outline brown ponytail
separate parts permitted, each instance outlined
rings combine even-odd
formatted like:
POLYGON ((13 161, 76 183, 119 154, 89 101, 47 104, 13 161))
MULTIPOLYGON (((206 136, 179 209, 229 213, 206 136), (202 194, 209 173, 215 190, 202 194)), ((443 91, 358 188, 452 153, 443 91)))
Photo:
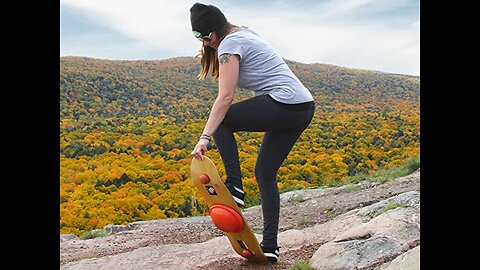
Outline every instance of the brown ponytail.
MULTIPOLYGON (((204 80, 210 72, 214 80, 218 80, 219 74, 218 50, 212 48, 208 46, 203 46, 202 43, 202 47, 198 56, 201 56, 200 62, 201 64, 201 71, 197 78, 204 80)), ((225 37, 229 33, 233 30, 239 28, 227 22, 223 28, 219 31, 215 31, 219 40, 219 44, 225 37)))

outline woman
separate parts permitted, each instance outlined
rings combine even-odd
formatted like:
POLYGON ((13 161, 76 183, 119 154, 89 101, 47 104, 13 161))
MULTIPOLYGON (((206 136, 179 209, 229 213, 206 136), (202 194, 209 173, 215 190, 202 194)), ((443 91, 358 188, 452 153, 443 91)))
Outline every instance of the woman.
POLYGON ((261 247, 270 262, 277 262, 279 255, 279 247, 277 241, 279 218, 279 192, 276 180, 277 172, 298 138, 311 122, 314 112, 314 104, 312 95, 293 73, 279 54, 259 35, 247 27, 239 27, 229 23, 222 12, 215 6, 196 3, 190 8, 192 32, 202 42, 201 59, 202 68, 199 77, 203 79, 210 73, 218 82, 218 95, 213 105, 202 134, 192 153, 195 158, 203 159, 212 135, 214 139, 224 164, 227 178, 225 183, 237 204, 243 207, 245 194, 243 190, 238 152, 234 132, 242 131, 265 132, 256 163, 255 176, 259 187, 264 225, 261 247), (232 104, 237 86, 254 91, 255 97, 232 104))

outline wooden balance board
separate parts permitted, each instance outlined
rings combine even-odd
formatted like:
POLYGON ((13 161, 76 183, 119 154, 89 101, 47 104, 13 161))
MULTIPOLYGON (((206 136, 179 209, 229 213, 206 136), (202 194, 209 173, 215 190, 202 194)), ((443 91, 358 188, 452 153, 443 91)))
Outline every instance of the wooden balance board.
POLYGON ((261 263, 268 261, 260 247, 259 243, 234 200, 227 188, 221 179, 214 163, 208 158, 204 156, 203 160, 193 158, 191 165, 191 176, 194 184, 204 198, 209 207, 209 214, 214 224, 226 234, 235 252, 249 261, 261 263))

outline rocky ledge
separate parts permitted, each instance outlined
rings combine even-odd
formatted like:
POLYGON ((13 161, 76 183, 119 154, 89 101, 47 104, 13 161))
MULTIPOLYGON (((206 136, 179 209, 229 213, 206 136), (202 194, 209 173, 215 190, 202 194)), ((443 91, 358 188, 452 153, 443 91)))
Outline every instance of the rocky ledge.
MULTIPOLYGON (((405 269, 414 270, 420 268, 420 169, 410 175, 398 178, 383 184, 368 181, 339 187, 292 191, 281 195, 281 215, 279 241, 281 248, 280 261, 276 264, 257 265, 248 263, 234 252, 225 236, 213 224, 209 216, 136 222, 125 226, 117 226, 109 225, 106 229, 112 232, 108 236, 85 240, 69 235, 60 235, 60 269, 207 269, 211 270, 238 269, 287 269, 295 263, 306 259, 314 269, 369 269, 382 270, 405 269)), ((243 210, 245 217, 256 234, 257 238, 261 241, 261 208, 257 206, 243 210)))

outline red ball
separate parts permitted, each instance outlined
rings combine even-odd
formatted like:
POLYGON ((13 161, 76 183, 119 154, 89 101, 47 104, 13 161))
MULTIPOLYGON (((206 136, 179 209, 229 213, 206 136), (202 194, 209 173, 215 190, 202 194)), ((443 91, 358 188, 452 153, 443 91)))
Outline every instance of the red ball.
POLYGON ((219 204, 214 204, 210 209, 209 213, 211 217, 214 224, 221 230, 225 232, 239 232, 243 229, 244 223, 242 218, 238 212, 228 206, 219 204))
POLYGON ((208 176, 209 175, 203 174, 199 177, 200 182, 204 184, 206 184, 210 182, 210 180, 208 176))
POLYGON ((253 255, 249 250, 245 249, 243 250, 242 251, 243 256, 247 258, 252 256, 253 255))

